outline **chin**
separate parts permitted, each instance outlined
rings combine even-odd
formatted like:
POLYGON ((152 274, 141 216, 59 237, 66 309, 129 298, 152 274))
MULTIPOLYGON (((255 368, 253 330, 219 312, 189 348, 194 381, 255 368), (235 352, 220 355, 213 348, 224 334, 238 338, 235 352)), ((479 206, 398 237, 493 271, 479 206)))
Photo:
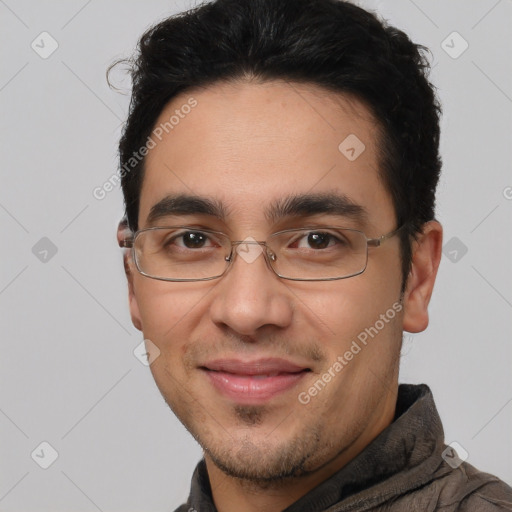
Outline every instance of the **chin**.
POLYGON ((327 444, 321 445, 325 435, 320 428, 303 430, 290 437, 290 435, 283 437, 283 431, 277 434, 274 426, 274 433, 270 430, 264 432, 251 430, 249 435, 246 428, 240 436, 230 435, 225 432, 223 437, 215 436, 208 440, 204 439, 200 436, 196 437, 205 452, 205 456, 209 459, 224 473, 232 477, 254 483, 262 486, 286 481, 304 476, 315 471, 328 461, 333 447, 327 444))

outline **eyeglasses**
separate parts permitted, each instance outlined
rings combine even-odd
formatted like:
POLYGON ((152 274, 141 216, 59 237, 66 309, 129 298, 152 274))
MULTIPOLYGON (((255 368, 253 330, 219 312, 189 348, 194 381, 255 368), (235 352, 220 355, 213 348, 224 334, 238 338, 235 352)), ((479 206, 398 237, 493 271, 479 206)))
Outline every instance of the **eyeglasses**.
POLYGON ((250 237, 242 241, 231 241, 227 235, 221 232, 205 229, 198 229, 188 226, 153 227, 142 229, 136 232, 133 237, 125 239, 120 242, 121 247, 132 249, 132 257, 138 270, 141 274, 150 278, 166 281, 203 281, 217 279, 224 275, 233 263, 236 253, 248 263, 253 262, 263 253, 268 266, 280 278, 298 281, 326 281, 343 279, 359 275, 366 270, 368 258, 368 247, 380 247, 382 243, 397 234, 404 226, 377 238, 369 239, 362 231, 332 226, 290 229, 274 233, 265 241, 257 241, 250 237))

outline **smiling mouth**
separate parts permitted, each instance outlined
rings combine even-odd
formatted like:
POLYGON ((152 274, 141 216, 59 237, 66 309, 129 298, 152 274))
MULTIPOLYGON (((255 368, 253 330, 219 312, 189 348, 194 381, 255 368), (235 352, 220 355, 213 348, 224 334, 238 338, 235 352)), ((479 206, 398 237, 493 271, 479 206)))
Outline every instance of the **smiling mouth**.
POLYGON ((303 367, 282 359, 262 359, 245 362, 241 361, 224 359, 210 362, 200 368, 207 376, 214 388, 224 396, 238 403, 249 403, 253 404, 265 402, 289 390, 297 385, 311 369, 303 367))

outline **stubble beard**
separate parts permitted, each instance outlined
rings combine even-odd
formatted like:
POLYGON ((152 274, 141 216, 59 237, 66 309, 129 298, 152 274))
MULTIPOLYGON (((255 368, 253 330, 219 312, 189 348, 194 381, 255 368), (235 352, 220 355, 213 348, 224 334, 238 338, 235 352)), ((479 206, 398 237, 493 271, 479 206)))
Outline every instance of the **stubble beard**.
MULTIPOLYGON (((222 439, 199 431, 196 425, 185 425, 189 431, 199 443, 208 457, 223 473, 238 480, 241 484, 263 489, 284 487, 294 481, 313 473, 337 457, 352 445, 358 437, 356 429, 336 437, 329 436, 321 422, 317 421, 313 424, 304 424, 300 431, 294 433, 292 437, 272 442, 273 437, 280 435, 279 421, 267 436, 253 435, 251 430, 259 427, 265 423, 268 413, 266 406, 237 406, 232 409, 238 423, 248 432, 243 436, 230 436, 227 432, 222 439)), ((279 420, 285 423, 287 418, 279 420)))
POLYGON ((251 433, 251 429, 260 427, 265 421, 267 411, 265 406, 235 406, 234 412, 239 424, 245 426, 249 432, 244 437, 238 438, 231 443, 200 443, 205 451, 220 470, 229 476, 245 482, 255 484, 259 487, 266 488, 283 484, 290 480, 309 474, 308 463, 317 450, 317 445, 322 436, 320 431, 310 431, 306 437, 301 435, 277 443, 272 441, 272 435, 279 435, 279 426, 261 439, 259 435, 257 442, 251 433))

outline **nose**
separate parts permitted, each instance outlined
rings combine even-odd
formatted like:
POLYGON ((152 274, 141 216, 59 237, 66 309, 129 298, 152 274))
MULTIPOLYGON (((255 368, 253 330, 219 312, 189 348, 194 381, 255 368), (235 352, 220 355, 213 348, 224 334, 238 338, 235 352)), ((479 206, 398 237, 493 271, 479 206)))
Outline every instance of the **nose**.
POLYGON ((266 249, 254 241, 234 245, 232 254, 233 262, 225 275, 220 280, 215 288, 210 309, 211 318, 213 322, 224 329, 228 328, 236 334, 248 336, 255 335, 264 327, 284 328, 291 324, 293 313, 292 295, 285 283, 269 268, 264 254, 266 249))

